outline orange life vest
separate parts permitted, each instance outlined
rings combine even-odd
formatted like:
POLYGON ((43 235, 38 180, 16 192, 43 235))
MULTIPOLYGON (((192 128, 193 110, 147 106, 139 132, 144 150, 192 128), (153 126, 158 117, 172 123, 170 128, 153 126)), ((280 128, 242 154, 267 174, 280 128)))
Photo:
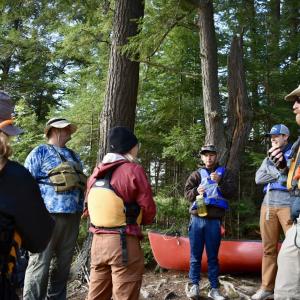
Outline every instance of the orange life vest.
POLYGON ((299 180, 295 180, 295 178, 294 178, 297 168, 299 168, 299 164, 298 160, 300 159, 299 157, 300 153, 300 146, 297 153, 297 155, 292 158, 291 161, 288 174, 287 182, 287 186, 288 190, 292 190, 297 184, 298 189, 300 189, 300 182, 299 180))

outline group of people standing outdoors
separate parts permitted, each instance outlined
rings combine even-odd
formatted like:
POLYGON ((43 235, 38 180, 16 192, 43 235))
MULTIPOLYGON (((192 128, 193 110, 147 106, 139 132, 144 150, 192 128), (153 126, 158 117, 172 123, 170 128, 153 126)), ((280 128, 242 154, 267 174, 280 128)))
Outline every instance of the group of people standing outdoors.
POLYGON ((152 196, 151 187, 144 170, 137 160, 139 145, 138 139, 129 128, 119 126, 111 129, 108 136, 109 151, 94 171, 87 183, 83 170, 83 165, 78 154, 66 146, 72 135, 77 129, 76 125, 63 118, 52 118, 46 124, 44 131, 47 142, 34 148, 26 158, 24 167, 8 159, 12 153, 8 138, 23 132, 13 124, 12 114, 15 106, 8 94, 1 90, 0 95, 0 256, 0 300, 19 299, 15 292, 13 271, 10 266, 11 262, 15 267, 17 260, 17 250, 20 246, 29 251, 29 260, 25 276, 23 294, 23 300, 65 300, 67 296, 67 281, 78 235, 81 217, 90 214, 91 220, 90 231, 94 233, 91 251, 91 266, 89 291, 87 299, 119 299, 138 300, 144 269, 144 258, 140 243, 143 236, 140 225, 152 223, 156 213, 156 206, 152 196), (8 220, 11 226, 7 229, 8 220), (14 246, 17 240, 19 245, 14 246))
MULTIPOLYGON (((156 206, 152 196, 151 187, 144 170, 137 160, 139 145, 138 139, 130 129, 120 126, 112 128, 108 134, 109 150, 87 181, 83 172, 83 165, 78 154, 66 146, 77 129, 76 125, 63 118, 53 118, 47 122, 44 131, 47 142, 34 148, 26 158, 24 167, 10 160, 11 150, 8 137, 20 134, 22 130, 15 126, 11 117, 14 107, 8 94, 0 91, 0 231, 10 228, 4 238, 0 236, 0 298, 4 300, 18 299, 13 288, 13 273, 9 265, 17 260, 15 248, 21 246, 30 252, 24 283, 23 300, 39 300, 46 299, 65 300, 67 295, 67 282, 82 216, 90 216, 90 230, 93 234, 89 291, 86 300, 138 300, 144 269, 144 258, 140 243, 142 236, 141 225, 152 224, 156 213, 156 206)), ((256 174, 256 183, 264 185, 265 196, 262 203, 260 217, 260 226, 263 248, 262 271, 262 281, 260 289, 252 296, 252 300, 263 300, 275 296, 276 300, 300 299, 300 259, 295 236, 300 210, 300 156, 300 140, 293 144, 288 143, 290 131, 284 124, 275 124, 269 133, 272 145, 256 174), (277 257, 281 228, 287 236, 277 257)), ((217 300, 226 299, 220 293, 218 280, 219 272, 218 254, 222 236, 221 232, 222 220, 237 189, 237 182, 231 170, 218 164, 218 151, 214 145, 204 145, 199 152, 204 166, 192 173, 186 181, 185 196, 191 204, 189 211, 191 215, 188 231, 190 243, 190 288, 187 296, 192 299, 200 299, 201 262, 204 246, 208 257, 209 298, 217 300), (198 195, 204 202, 206 214, 199 215, 198 195)), ((297 124, 300 125, 300 87, 285 97, 287 101, 292 101, 297 124)))
MULTIPOLYGON (((262 278, 261 287, 250 299, 257 300, 273 299, 280 300, 293 300, 300 299, 300 180, 300 138, 293 144, 289 143, 290 130, 283 124, 275 124, 266 135, 271 139, 271 147, 256 173, 255 180, 257 184, 264 185, 263 190, 265 194, 260 211, 260 229, 262 240, 263 253, 262 262, 262 278), (278 244, 282 228, 285 238, 278 256, 278 244)), ((190 251, 190 288, 187 294, 190 299, 200 299, 200 290, 199 286, 202 255, 205 246, 208 262, 208 277, 211 289, 208 294, 209 298, 217 300, 225 300, 218 289, 219 283, 218 279, 219 271, 218 253, 221 239, 221 221, 228 206, 227 201, 233 197, 237 189, 236 181, 229 169, 220 167, 218 162, 217 149, 212 145, 208 145, 201 148, 200 155, 204 166, 200 168, 189 176, 185 186, 185 196, 192 203, 190 208, 191 218, 189 229, 190 251), (198 213, 197 195, 203 195, 204 201, 207 205, 207 211, 205 217, 198 213)), ((286 101, 293 102, 293 111, 296 115, 296 122, 300 127, 300 86, 285 97, 286 101)))

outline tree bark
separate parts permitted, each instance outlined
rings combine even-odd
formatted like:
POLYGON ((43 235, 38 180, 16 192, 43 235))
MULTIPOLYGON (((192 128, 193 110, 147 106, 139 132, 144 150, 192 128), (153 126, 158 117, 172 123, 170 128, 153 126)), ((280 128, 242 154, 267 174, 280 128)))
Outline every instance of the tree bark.
POLYGON ((228 105, 226 131, 225 130, 224 121, 220 99, 218 84, 218 72, 217 47, 215 33, 213 5, 213 1, 199 1, 198 10, 198 14, 199 18, 198 22, 200 37, 200 51, 202 78, 203 94, 203 102, 206 132, 205 143, 210 143, 215 145, 219 151, 219 160, 221 164, 226 165, 237 175, 240 167, 241 158, 251 127, 251 121, 252 116, 246 90, 245 72, 243 62, 242 39, 235 37, 233 40, 229 57, 228 73, 228 87, 229 101, 228 105))
POLYGON ((217 47, 215 33, 213 3, 212 1, 207 1, 198 6, 198 15, 199 17, 198 21, 200 40, 200 50, 201 68, 202 76, 203 98, 204 114, 206 131, 205 144, 213 144, 220 150, 220 161, 224 163, 226 156, 226 144, 220 99, 218 83, 218 72, 217 47))
POLYGON ((232 41, 228 61, 228 93, 229 97, 228 102, 228 112, 227 131, 229 154, 227 162, 227 167, 231 169, 236 175, 240 168, 242 155, 249 136, 252 125, 252 113, 246 90, 246 83, 244 66, 243 61, 243 52, 242 37, 235 36, 232 41))
POLYGON ((121 47, 128 42, 128 38, 138 33, 138 20, 144 16, 144 0, 117 0, 116 3, 112 35, 112 42, 110 56, 109 68, 104 106, 100 116, 100 130, 99 153, 98 157, 100 161, 108 150, 107 135, 110 129, 115 126, 126 126, 131 129, 134 129, 139 77, 139 62, 130 60, 127 56, 121 53, 121 47))

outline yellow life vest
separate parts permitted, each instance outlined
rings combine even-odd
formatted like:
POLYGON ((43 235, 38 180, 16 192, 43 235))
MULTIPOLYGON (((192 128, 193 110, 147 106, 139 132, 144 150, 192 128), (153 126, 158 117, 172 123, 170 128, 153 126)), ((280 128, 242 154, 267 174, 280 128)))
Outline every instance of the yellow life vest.
POLYGON ((102 179, 98 179, 94 184, 90 190, 88 196, 88 208, 91 221, 92 224, 97 227, 110 228, 126 226, 126 224, 141 224, 142 216, 142 211, 136 203, 132 204, 125 204, 122 198, 117 195, 110 185, 109 179, 106 178, 102 179))

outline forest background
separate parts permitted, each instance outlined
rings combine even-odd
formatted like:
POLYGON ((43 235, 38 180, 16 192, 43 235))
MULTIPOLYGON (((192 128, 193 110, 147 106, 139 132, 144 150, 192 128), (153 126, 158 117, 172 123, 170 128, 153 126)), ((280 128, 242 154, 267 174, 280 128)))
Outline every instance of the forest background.
MULTIPOLYGON (((116 1, 100 0, 73 1, 61 0, 28 0, 22 1, 0 0, 0 88, 8 92, 16 102, 16 121, 26 133, 14 141, 14 159, 22 163, 30 151, 37 145, 45 142, 43 135, 44 124, 50 117, 63 116, 76 123, 79 129, 68 145, 81 155, 87 176, 106 150, 106 133, 113 125, 124 125, 134 128, 141 144, 140 159, 149 176, 158 208, 158 213, 154 223, 150 228, 186 234, 189 220, 188 203, 183 197, 183 188, 188 175, 197 168, 200 162, 198 151, 205 142, 215 143, 221 151, 221 162, 234 169, 239 185, 239 190, 225 219, 226 236, 233 238, 259 238, 259 208, 263 196, 262 187, 256 186, 254 179, 256 170, 265 156, 270 142, 263 136, 275 123, 285 123, 292 132, 291 141, 297 137, 297 129, 290 105, 283 100, 284 96, 298 86, 300 75, 300 0, 238 0, 234 1, 184 0, 120 0, 116 1), (127 22, 136 26, 130 32, 122 31, 127 22), (122 64, 118 58, 125 59, 122 64)), ((81 239, 85 238, 87 225, 82 225, 81 239)))

